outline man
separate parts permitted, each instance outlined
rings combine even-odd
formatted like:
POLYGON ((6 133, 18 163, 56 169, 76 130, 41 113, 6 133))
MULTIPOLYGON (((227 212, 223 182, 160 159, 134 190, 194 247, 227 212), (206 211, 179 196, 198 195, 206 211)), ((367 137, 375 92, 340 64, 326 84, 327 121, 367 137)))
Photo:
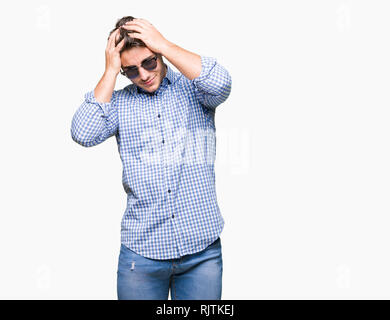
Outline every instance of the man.
POLYGON ((85 100, 73 116, 71 131, 72 139, 84 147, 94 146, 115 135, 123 167, 123 184, 127 197, 127 206, 121 222, 121 248, 119 256, 117 286, 118 299, 153 299, 166 300, 171 289, 171 299, 221 299, 222 281, 222 258, 220 234, 224 224, 217 202, 215 187, 214 163, 215 155, 215 109, 228 98, 231 90, 231 76, 214 58, 201 56, 183 49, 164 38, 154 26, 145 19, 137 19, 129 16, 119 19, 109 37, 105 53, 106 57, 105 72, 94 90, 85 94, 85 100), (133 83, 120 90, 114 90, 116 79, 119 72, 129 78, 133 83), (163 61, 163 56, 181 72, 175 72, 163 61))

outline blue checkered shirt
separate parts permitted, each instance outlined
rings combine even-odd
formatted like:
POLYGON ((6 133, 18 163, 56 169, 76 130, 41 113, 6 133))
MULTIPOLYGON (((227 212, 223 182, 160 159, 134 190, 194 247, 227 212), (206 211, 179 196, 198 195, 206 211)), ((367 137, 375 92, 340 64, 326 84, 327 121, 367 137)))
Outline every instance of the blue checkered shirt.
POLYGON ((97 102, 92 91, 86 93, 84 101, 74 114, 71 125, 71 135, 73 140, 85 147, 96 146, 115 134, 123 168, 122 183, 127 196, 127 204, 121 223, 121 243, 142 256, 154 259, 172 259, 198 252, 204 249, 218 238, 224 226, 224 221, 217 203, 214 166, 216 141, 215 132, 215 108, 227 99, 231 90, 231 77, 227 70, 217 62, 216 58, 201 56, 202 71, 198 78, 190 80, 180 73, 173 71, 166 63, 167 73, 160 86, 154 93, 149 93, 132 83, 120 90, 114 90, 111 101, 107 103, 97 102))

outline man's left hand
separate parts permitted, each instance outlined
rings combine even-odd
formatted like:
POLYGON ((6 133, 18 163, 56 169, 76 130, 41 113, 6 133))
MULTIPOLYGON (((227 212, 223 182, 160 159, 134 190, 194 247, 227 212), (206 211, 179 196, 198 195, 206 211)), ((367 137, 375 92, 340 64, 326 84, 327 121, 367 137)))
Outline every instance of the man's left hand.
POLYGON ((121 27, 127 30, 136 31, 129 34, 130 37, 137 38, 143 41, 147 46, 150 50, 156 53, 163 54, 164 49, 169 45, 169 41, 162 36, 162 35, 151 23, 144 19, 136 18, 132 21, 130 21, 121 27))

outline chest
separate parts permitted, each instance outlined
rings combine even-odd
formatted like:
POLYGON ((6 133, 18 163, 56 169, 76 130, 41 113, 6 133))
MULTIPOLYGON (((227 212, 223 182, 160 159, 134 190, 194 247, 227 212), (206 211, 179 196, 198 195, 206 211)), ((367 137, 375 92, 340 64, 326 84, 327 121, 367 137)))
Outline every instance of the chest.
POLYGON ((119 125, 119 132, 121 144, 121 151, 122 155, 131 155, 139 158, 140 154, 157 152, 167 145, 168 140, 173 147, 177 144, 183 144, 183 140, 197 132, 204 129, 208 130, 214 128, 214 113, 208 111, 196 100, 195 96, 190 93, 179 91, 172 92, 168 91, 160 95, 153 96, 151 95, 127 96, 120 98, 118 111, 119 125))

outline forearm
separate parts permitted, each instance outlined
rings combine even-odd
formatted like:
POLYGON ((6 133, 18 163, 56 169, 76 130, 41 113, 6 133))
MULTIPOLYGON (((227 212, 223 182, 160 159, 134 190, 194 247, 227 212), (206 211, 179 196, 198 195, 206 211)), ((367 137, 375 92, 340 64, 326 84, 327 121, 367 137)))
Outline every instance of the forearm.
POLYGON ((107 70, 106 70, 94 90, 94 95, 95 97, 98 102, 106 103, 110 102, 115 86, 117 75, 117 73, 113 71, 107 70))
POLYGON ((171 42, 167 42, 162 51, 162 55, 167 58, 167 60, 175 66, 184 76, 190 80, 192 80, 196 78, 200 75, 202 67, 201 66, 201 59, 200 55, 191 52, 182 48, 171 42))

